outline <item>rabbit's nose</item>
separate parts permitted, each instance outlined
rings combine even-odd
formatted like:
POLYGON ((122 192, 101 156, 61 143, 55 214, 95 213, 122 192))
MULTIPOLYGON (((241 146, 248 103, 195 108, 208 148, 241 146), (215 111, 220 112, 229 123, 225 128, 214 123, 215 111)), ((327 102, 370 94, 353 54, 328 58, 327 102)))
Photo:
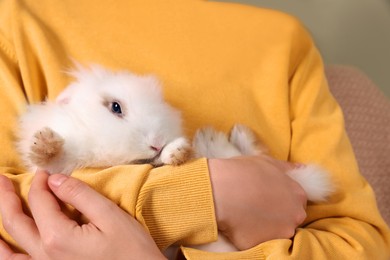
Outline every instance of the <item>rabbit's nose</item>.
POLYGON ((154 151, 159 152, 163 149, 162 148, 161 146, 150 146, 150 150, 151 149, 154 151))

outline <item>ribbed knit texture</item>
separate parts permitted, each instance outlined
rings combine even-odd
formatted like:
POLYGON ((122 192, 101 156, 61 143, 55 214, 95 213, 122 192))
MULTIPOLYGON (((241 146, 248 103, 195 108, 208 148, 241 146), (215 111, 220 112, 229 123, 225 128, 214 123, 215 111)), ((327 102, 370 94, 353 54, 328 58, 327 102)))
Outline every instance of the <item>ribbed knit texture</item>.
POLYGON ((207 163, 205 159, 201 159, 202 163, 183 165, 180 170, 174 167, 170 167, 168 172, 163 173, 151 171, 143 187, 139 194, 137 205, 137 213, 138 219, 146 225, 160 248, 165 248, 173 243, 186 244, 191 243, 196 244, 204 242, 205 239, 216 239, 217 235, 217 230, 211 229, 207 226, 215 221, 214 206, 209 199, 212 195, 211 187, 208 178, 207 163), (200 173, 204 174, 204 178, 196 177, 200 173), (198 227, 195 235, 192 227, 198 227), (177 219, 180 219, 180 225, 178 225, 177 219), (181 195, 186 193, 186 196, 181 195), (195 202, 194 198, 197 198, 195 202), (163 236, 158 234, 164 234, 163 236))

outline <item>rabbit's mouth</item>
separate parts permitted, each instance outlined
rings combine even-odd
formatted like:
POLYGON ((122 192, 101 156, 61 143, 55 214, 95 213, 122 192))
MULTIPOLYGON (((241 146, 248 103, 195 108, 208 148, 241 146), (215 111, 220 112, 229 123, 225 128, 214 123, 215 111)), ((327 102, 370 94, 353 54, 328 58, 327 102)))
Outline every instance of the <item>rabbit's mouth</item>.
POLYGON ((161 154, 162 150, 163 152, 164 146, 163 148, 159 150, 159 151, 154 157, 150 158, 138 159, 131 162, 129 163, 132 164, 150 164, 154 167, 159 167, 163 165, 160 158, 161 154))

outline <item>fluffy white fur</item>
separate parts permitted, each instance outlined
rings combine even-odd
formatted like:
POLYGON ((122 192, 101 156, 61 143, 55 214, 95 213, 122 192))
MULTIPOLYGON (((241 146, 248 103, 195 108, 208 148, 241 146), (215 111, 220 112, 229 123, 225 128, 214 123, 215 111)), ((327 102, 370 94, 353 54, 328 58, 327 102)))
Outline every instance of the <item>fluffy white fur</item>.
MULTIPOLYGON (((54 102, 48 101, 41 104, 29 106, 26 113, 21 116, 18 147, 24 160, 33 172, 39 167, 53 173, 69 174, 75 169, 86 167, 105 167, 122 164, 143 163, 151 163, 155 165, 168 164, 179 164, 188 160, 191 154, 190 144, 182 135, 180 113, 164 101, 159 81, 154 76, 138 76, 125 71, 112 72, 97 66, 86 68, 78 66, 77 70, 70 73, 77 79, 65 89, 54 102), (114 103, 120 104, 121 114, 115 113, 112 107, 114 103)), ((193 147, 195 157, 226 158, 242 155, 256 155, 267 152, 250 129, 242 125, 235 125, 229 136, 210 128, 199 129, 194 138, 193 147)), ((324 201, 333 189, 328 175, 321 167, 309 165, 289 172, 289 176, 301 184, 311 201, 324 201)), ((217 252, 238 251, 229 241, 220 234, 217 242, 196 247, 204 250, 217 252)))
POLYGON ((85 68, 78 66, 77 70, 70 72, 76 79, 58 97, 55 102, 47 101, 41 104, 30 105, 20 119, 18 147, 23 159, 31 171, 41 168, 53 173, 60 173, 69 174, 75 169, 86 167, 104 167, 122 164, 140 163, 165 164, 180 164, 180 158, 187 160, 190 144, 182 135, 180 113, 167 104, 163 98, 160 83, 154 76, 140 76, 124 71, 112 72, 98 66, 93 66, 85 68), (53 148, 53 142, 63 140, 62 148, 51 154, 45 154, 45 150, 53 148), (123 114, 116 114, 111 111, 113 102, 119 103, 123 114))

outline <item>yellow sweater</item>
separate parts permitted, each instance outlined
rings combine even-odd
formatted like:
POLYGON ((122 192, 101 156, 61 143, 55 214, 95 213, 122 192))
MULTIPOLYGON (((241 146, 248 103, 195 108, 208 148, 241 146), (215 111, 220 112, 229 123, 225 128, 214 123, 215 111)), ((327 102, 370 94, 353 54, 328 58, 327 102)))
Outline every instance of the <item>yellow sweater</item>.
MULTIPOLYGON (((299 228, 293 240, 275 240, 263 243, 247 251, 225 254, 212 254, 183 247, 187 259, 384 259, 389 253, 390 236, 388 228, 378 212, 372 189, 360 175, 352 150, 344 129, 342 112, 329 92, 323 70, 322 61, 309 35, 298 21, 291 17, 277 12, 232 4, 217 3, 194 0, 166 0, 100 1, 2 0, 0 7, 0 171, 12 179, 25 201, 32 175, 25 170, 15 149, 13 135, 17 117, 21 113, 28 102, 35 103, 48 98, 53 100, 71 80, 63 71, 72 65, 70 57, 85 64, 96 63, 115 69, 127 69, 135 72, 156 74, 164 83, 164 94, 168 102, 183 112, 186 133, 190 138, 200 126, 211 125, 222 131, 228 131, 234 123, 242 123, 252 128, 270 149, 272 155, 280 159, 302 162, 318 162, 329 170, 338 189, 328 204, 307 206, 308 216, 303 226, 299 228)), ((77 171, 73 175, 83 180, 128 211, 147 227, 160 248, 164 248, 173 243, 205 243, 215 240, 217 232, 212 195, 206 159, 199 159, 180 167, 161 167, 153 170, 149 165, 119 166, 106 169, 88 169, 77 171)), ((1 237, 16 247, 15 243, 1 227, 1 237)))

